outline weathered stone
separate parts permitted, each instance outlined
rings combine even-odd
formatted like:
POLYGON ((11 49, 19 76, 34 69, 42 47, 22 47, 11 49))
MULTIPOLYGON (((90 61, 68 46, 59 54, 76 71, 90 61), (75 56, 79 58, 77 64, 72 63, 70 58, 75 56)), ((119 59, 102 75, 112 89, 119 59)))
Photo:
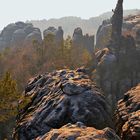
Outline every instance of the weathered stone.
POLYGON ((126 93, 125 92, 124 98, 119 101, 117 107, 115 115, 116 125, 116 129, 117 133, 121 136, 122 139, 127 140, 133 140, 131 139, 139 140, 140 138, 140 85, 139 85, 134 88, 133 88, 126 93))
POLYGON ((58 140, 62 139, 65 140, 63 139, 74 140, 120 140, 120 139, 115 133, 112 129, 108 128, 106 128, 102 130, 98 130, 94 128, 90 127, 83 126, 85 125, 80 123, 78 123, 74 125, 70 124, 68 124, 64 126, 59 129, 54 129, 52 130, 48 133, 44 135, 37 138, 36 140, 58 140))
POLYGON ((27 139, 33 139, 46 133, 52 128, 59 128, 68 123, 83 122, 86 126, 90 126, 94 127, 98 129, 102 129, 108 126, 112 127, 112 123, 110 115, 110 107, 106 101, 104 96, 102 93, 84 72, 84 69, 79 69, 75 71, 69 70, 65 70, 55 71, 51 73, 39 76, 33 80, 31 80, 26 89, 25 95, 32 97, 32 101, 22 110, 18 117, 17 124, 18 124, 15 133, 15 137, 22 140, 27 139))

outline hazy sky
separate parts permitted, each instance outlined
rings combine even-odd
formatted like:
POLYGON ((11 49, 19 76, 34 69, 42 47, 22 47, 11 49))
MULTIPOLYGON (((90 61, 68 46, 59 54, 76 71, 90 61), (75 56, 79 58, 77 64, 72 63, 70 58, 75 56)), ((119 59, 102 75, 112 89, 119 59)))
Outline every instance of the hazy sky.
MULTIPOLYGON (((83 18, 87 18, 85 19, 95 16, 97 16, 103 13, 104 12, 110 11, 115 7, 117 0, 0 0, 0 6, 1 4, 0 11, 0 30, 9 23, 17 21, 24 21, 34 19, 38 20, 39 19, 43 19, 58 18, 66 16, 77 16, 83 18)), ((124 9, 140 9, 140 0, 124 0, 124 9)))

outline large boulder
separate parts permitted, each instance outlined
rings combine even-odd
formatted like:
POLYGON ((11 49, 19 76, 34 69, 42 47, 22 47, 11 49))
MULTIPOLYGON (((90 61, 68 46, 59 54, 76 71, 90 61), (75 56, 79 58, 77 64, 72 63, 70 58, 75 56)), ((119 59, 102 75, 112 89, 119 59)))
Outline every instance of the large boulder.
POLYGON ((84 126, 85 125, 79 122, 76 125, 68 124, 59 129, 54 129, 52 130, 48 133, 42 136, 37 138, 37 140, 49 140, 53 139, 54 140, 67 140, 65 139, 72 140, 120 140, 120 139, 115 133, 112 129, 108 128, 106 128, 102 130, 98 130, 92 127, 88 127, 84 126))
POLYGON ((126 140, 130 140, 134 139, 135 140, 139 140, 140 138, 140 85, 139 85, 129 90, 126 94, 125 92, 124 98, 119 101, 117 107, 115 115, 116 125, 116 129, 117 133, 121 136, 122 139, 126 140))
POLYGON ((18 117, 17 123, 17 127, 15 131, 15 138, 22 140, 27 139, 33 139, 44 134, 48 132, 53 128, 59 128, 69 123, 83 122, 87 126, 95 127, 97 129, 102 129, 109 126, 112 127, 112 121, 110 115, 110 107, 106 101, 104 96, 100 90, 96 86, 89 78, 86 74, 86 69, 79 69, 75 71, 69 70, 63 70, 57 71, 39 76, 30 81, 28 85, 25 90, 25 96, 31 97, 31 101, 20 113, 18 117))

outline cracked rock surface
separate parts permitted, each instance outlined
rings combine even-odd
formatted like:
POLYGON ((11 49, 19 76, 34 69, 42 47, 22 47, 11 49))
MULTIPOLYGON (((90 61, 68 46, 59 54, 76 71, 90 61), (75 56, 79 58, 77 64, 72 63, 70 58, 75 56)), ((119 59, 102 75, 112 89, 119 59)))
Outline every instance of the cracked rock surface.
POLYGON ((130 90, 125 94, 123 99, 121 99, 118 103, 117 109, 115 114, 116 122, 116 126, 118 134, 120 135, 123 140, 139 140, 140 138, 140 85, 139 85, 130 90))
POLYGON ((108 128, 106 128, 102 130, 98 130, 92 127, 87 127, 82 124, 79 121, 76 125, 68 124, 64 126, 59 129, 54 129, 52 130, 48 133, 42 136, 37 138, 36 140, 67 140, 65 139, 70 140, 76 140, 74 139, 79 140, 120 140, 120 139, 115 133, 112 129, 108 128))
POLYGON ((106 127, 112 127, 112 122, 109 111, 110 107, 106 101, 104 96, 99 89, 88 77, 85 72, 86 70, 81 68, 76 70, 65 70, 55 71, 51 73, 47 73, 43 75, 40 75, 29 82, 25 90, 25 96, 30 96, 31 102, 26 105, 21 111, 18 117, 17 122, 17 126, 15 130, 15 136, 14 134, 15 139, 25 140, 28 139, 33 139, 39 136, 43 135, 48 132, 53 128, 60 128, 68 123, 72 123, 81 122, 88 126, 94 127, 97 129, 102 129, 106 127))

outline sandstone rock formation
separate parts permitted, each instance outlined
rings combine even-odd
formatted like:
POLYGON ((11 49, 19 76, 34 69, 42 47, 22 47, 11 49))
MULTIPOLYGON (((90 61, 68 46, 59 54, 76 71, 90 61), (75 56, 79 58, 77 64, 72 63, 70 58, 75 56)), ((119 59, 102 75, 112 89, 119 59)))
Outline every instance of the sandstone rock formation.
MULTIPOLYGON (((93 72, 93 80, 95 80, 96 78, 97 85, 101 87, 101 88, 104 92, 105 96, 112 106, 114 106, 117 101, 122 98, 124 93, 134 86, 136 86, 140 81, 140 65, 139 67, 140 61, 140 52, 136 50, 134 40, 130 35, 129 37, 125 38, 126 37, 122 37, 121 44, 120 48, 121 48, 118 54, 112 53, 108 48, 103 49, 97 52, 95 55, 96 62, 94 71, 93 72)), ((110 43, 110 47, 112 46, 110 43)))
MULTIPOLYGON (((140 36, 139 32, 140 26, 140 15, 129 15, 131 16, 124 17, 123 23, 122 26, 122 35, 126 36, 128 35, 132 35, 130 36, 134 37, 136 43, 136 47, 138 47, 135 49, 140 49, 140 36)), ((100 49, 101 48, 105 48, 110 40, 111 38, 111 31, 112 25, 110 20, 104 20, 102 24, 99 28, 97 32, 96 39, 96 47, 100 49)))
POLYGON ((15 138, 22 140, 27 139, 33 139, 45 134, 45 133, 49 132, 51 128, 59 128, 69 123, 83 122, 87 126, 95 127, 97 129, 102 129, 106 127, 112 127, 112 121, 110 115, 110 107, 106 101, 104 96, 100 90, 96 86, 89 78, 86 74, 86 69, 77 69, 76 71, 68 70, 63 70, 57 71, 39 76, 30 81, 28 85, 25 90, 25 96, 32 98, 30 103, 21 111, 18 117, 16 130, 15 131, 15 138))
POLYGON ((107 45, 111 38, 111 30, 112 26, 110 20, 104 20, 102 23, 102 25, 100 25, 97 31, 96 36, 96 48, 100 49, 105 48, 106 44, 107 45))
POLYGON ((49 27, 48 29, 44 30, 43 35, 45 39, 49 34, 55 35, 54 36, 54 42, 56 46, 61 47, 62 47, 63 39, 63 33, 64 35, 62 27, 59 26, 57 30, 55 27, 49 27))
POLYGON ((124 98, 119 101, 117 107, 116 114, 115 112, 116 126, 116 130, 119 135, 120 135, 123 140, 139 140, 140 138, 140 85, 139 85, 129 90, 126 94, 125 92, 124 98))
MULTIPOLYGON (((129 35, 125 36, 122 36, 120 32, 121 25, 113 24, 115 25, 111 27, 113 32, 115 29, 116 34, 111 35, 111 38, 109 42, 106 46, 108 48, 105 48, 99 51, 95 54, 95 56, 94 60, 96 60, 96 63, 94 63, 93 80, 97 80, 96 81, 98 85, 103 91, 108 101, 111 105, 112 107, 116 105, 117 101, 121 99, 126 91, 127 91, 134 86, 136 86, 140 81, 140 65, 139 67, 140 61, 140 52, 136 48, 135 41, 133 37, 129 35), (120 27, 115 27, 115 26, 119 26, 120 27), (116 36, 116 37, 113 36, 117 35, 116 36)), ((121 18, 118 22, 122 23, 122 19, 121 18)), ((112 18, 112 20, 117 20, 114 18, 112 18)), ((114 14, 118 14, 115 11, 114 14)), ((118 5, 117 3, 117 7, 118 9, 118 5)), ((112 17, 116 17, 118 16, 114 16, 112 17)), ((113 23, 116 21, 112 21, 113 23)))
POLYGON ((79 27, 75 29, 73 34, 72 41, 72 45, 74 48, 78 48, 87 50, 90 54, 92 54, 94 50, 94 35, 92 36, 87 35, 89 34, 83 35, 82 29, 79 27))
MULTIPOLYGON (((112 26, 111 37, 112 40, 117 42, 117 44, 120 40, 121 34, 122 34, 122 30, 123 16, 123 0, 118 0, 118 2, 114 11, 114 13, 111 19, 112 26)), ((119 45, 118 43, 117 45, 119 45)))
POLYGON ((79 122, 76 125, 68 124, 59 129, 54 129, 52 130, 48 133, 42 136, 37 138, 36 140, 49 140, 53 139, 54 140, 67 140, 65 139, 74 140, 120 140, 120 139, 115 133, 112 129, 108 128, 106 128, 102 130, 98 130, 94 128, 90 127, 83 126, 85 125, 79 122))
POLYGON ((19 46, 19 47, 24 45, 26 42, 26 40, 30 40, 31 43, 34 40, 36 40, 40 42, 42 41, 41 33, 39 29, 34 27, 33 26, 32 24, 21 22, 15 22, 17 23, 10 24, 5 27, 2 31, 0 35, 0 49, 7 47, 15 46, 19 46))

